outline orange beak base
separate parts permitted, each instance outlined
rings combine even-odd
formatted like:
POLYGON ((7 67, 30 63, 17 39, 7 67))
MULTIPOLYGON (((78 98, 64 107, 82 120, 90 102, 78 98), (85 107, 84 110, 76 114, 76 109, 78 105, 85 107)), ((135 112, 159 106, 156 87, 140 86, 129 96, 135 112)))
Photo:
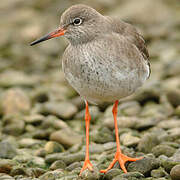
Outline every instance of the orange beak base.
POLYGON ((65 31, 65 29, 61 28, 60 28, 56 30, 50 33, 49 33, 46 35, 37 40, 33 41, 30 45, 32 46, 39 43, 47 40, 52 38, 57 37, 64 35, 65 31))

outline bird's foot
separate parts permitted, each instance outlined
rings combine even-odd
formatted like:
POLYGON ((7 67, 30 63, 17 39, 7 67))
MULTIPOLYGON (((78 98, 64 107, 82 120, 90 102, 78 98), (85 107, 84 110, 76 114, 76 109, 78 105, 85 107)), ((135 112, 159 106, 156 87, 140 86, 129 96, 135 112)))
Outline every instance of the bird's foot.
POLYGON ((91 160, 85 160, 82 168, 79 175, 81 176, 82 172, 86 169, 90 169, 88 170, 93 171, 93 166, 90 161, 91 160))
POLYGON ((105 173, 113 167, 117 160, 119 162, 121 169, 125 172, 123 173, 127 173, 127 171, 125 167, 125 163, 128 161, 135 161, 143 159, 143 157, 137 158, 131 158, 123 154, 119 151, 117 151, 113 160, 107 169, 103 170, 100 170, 101 173, 105 173))

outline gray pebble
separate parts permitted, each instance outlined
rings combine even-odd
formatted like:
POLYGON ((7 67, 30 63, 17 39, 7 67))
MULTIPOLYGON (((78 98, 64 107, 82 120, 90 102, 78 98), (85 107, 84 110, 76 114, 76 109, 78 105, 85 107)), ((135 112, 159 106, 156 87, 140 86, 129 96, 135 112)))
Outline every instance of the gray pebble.
POLYGON ((0 142, 0 158, 10 159, 14 158, 17 154, 17 151, 15 147, 7 141, 3 140, 5 141, 0 142))
POLYGON ((159 161, 156 159, 147 157, 146 159, 146 157, 138 161, 133 162, 129 164, 127 170, 131 172, 133 171, 137 171, 141 173, 146 176, 150 174, 151 170, 158 168, 160 165, 160 161, 159 161))
POLYGON ((180 180, 180 164, 175 166, 171 169, 170 173, 170 177, 171 175, 172 180, 180 180))

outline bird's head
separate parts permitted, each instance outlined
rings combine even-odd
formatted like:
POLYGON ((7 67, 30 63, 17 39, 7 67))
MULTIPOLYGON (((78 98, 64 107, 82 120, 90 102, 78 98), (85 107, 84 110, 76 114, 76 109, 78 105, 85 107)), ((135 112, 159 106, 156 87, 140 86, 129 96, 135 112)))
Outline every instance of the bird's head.
POLYGON ((34 45, 43 41, 56 37, 63 36, 63 35, 69 40, 71 44, 77 44, 84 43, 90 41, 96 37, 102 32, 103 28, 102 28, 104 21, 104 16, 103 16, 94 9, 88 6, 79 4, 81 5, 75 5, 66 10, 62 15, 60 21, 60 26, 54 31, 31 43, 31 45, 34 45))

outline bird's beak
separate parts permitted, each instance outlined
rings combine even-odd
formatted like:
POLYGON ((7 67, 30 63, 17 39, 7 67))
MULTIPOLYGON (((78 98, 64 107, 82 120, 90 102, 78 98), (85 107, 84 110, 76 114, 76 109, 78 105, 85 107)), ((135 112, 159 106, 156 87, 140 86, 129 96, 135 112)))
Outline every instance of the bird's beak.
POLYGON ((57 37, 64 35, 64 33, 67 31, 63 28, 60 28, 56 29, 56 30, 52 32, 47 34, 39 39, 38 39, 34 41, 30 44, 32 46, 39 43, 43 41, 45 41, 52 38, 57 37))

